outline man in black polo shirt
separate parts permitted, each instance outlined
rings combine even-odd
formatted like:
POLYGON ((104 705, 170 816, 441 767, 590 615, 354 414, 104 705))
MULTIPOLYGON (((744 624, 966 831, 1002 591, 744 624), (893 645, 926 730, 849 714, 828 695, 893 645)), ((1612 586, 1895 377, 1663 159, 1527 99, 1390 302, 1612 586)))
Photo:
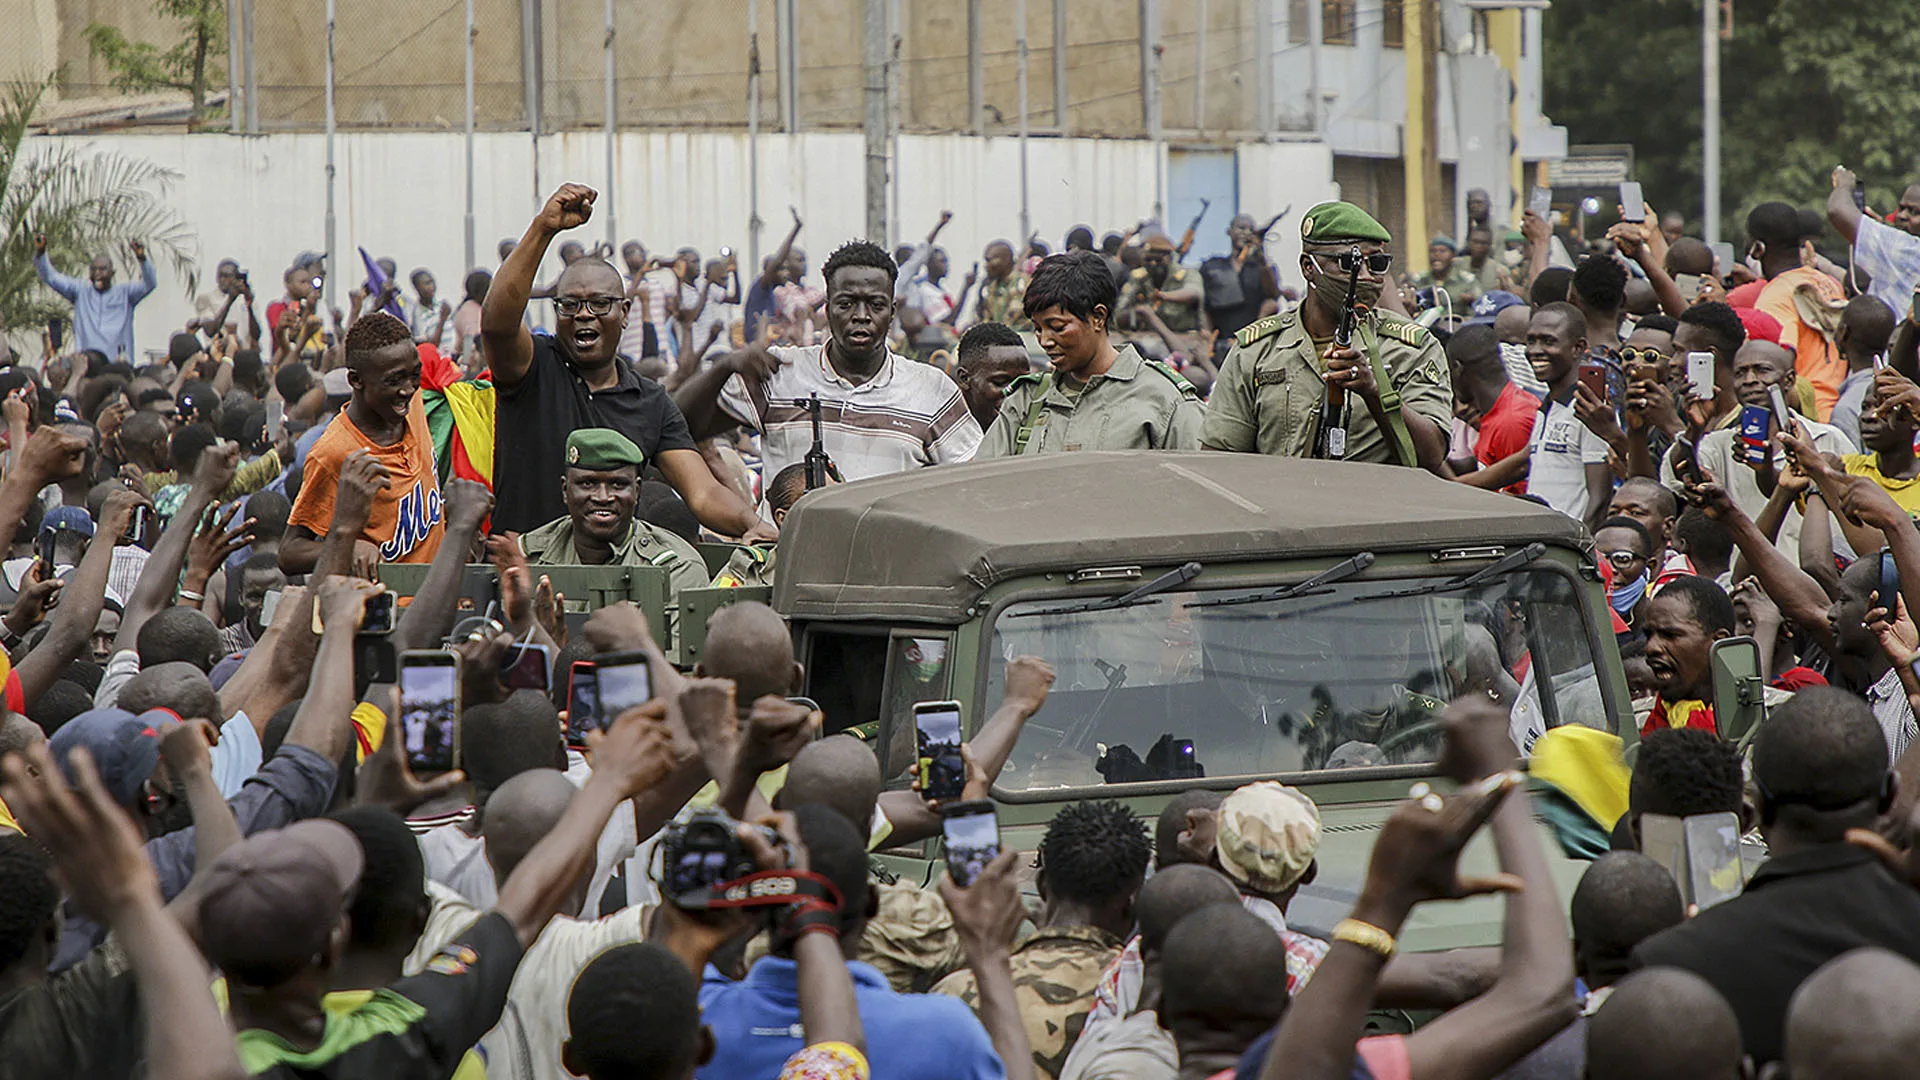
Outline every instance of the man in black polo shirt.
POLYGON ((706 527, 726 536, 769 541, 778 535, 744 500, 714 477, 697 449, 679 409, 659 383, 639 375, 616 351, 631 307, 616 269, 599 258, 581 258, 569 263, 554 283, 555 332, 532 334, 523 319, 539 264, 556 234, 587 223, 597 192, 582 185, 565 184, 552 196, 497 272, 482 310, 482 337, 497 394, 493 530, 525 532, 567 514, 558 479, 563 473, 566 435, 578 428, 608 428, 620 432, 638 446, 706 527))
POLYGON ((1735 1009, 1746 1051, 1758 1065, 1780 1059, 1788 1005, 1797 987, 1825 963, 1858 947, 1877 946, 1920 961, 1920 892, 1893 877, 1874 853, 1845 841, 1848 828, 1870 829, 1892 804, 1896 788, 1883 732, 1863 699, 1829 687, 1807 688, 1773 714, 1757 736, 1752 759, 1753 778, 1759 791, 1761 828, 1771 856, 1747 884, 1744 893, 1644 942, 1632 954, 1636 967, 1673 966, 1693 971, 1712 983, 1735 1009))

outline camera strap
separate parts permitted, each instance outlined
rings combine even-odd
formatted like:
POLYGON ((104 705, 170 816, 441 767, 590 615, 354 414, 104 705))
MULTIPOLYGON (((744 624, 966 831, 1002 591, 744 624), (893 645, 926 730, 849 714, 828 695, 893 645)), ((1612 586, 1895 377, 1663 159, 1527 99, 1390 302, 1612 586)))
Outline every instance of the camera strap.
POLYGON ((837 914, 844 902, 839 891, 825 876, 809 871, 783 869, 763 871, 674 898, 675 905, 685 910, 705 910, 800 905, 810 908, 823 908, 837 914))

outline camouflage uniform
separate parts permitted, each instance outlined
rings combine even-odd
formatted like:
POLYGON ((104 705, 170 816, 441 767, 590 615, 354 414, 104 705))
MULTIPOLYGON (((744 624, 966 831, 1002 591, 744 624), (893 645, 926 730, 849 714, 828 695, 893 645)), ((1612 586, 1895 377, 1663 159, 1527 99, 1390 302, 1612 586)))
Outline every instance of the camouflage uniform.
POLYGON ((925 993, 939 980, 967 966, 950 911, 936 893, 900 881, 887 882, 877 877, 873 880, 879 899, 879 912, 866 924, 855 958, 878 969, 898 993, 925 993))
POLYGON ((1178 265, 1170 266, 1164 282, 1155 286, 1147 269, 1143 267, 1132 270, 1122 287, 1116 310, 1123 313, 1138 303, 1147 303, 1171 331, 1177 333, 1193 333, 1199 331, 1201 300, 1173 301, 1153 298, 1155 292, 1172 293, 1201 286, 1197 271, 1178 265))
POLYGON ((980 286, 979 308, 982 322, 1002 323, 1017 330, 1032 331, 1032 324, 1024 312, 1024 294, 1030 278, 1016 269, 1003 279, 984 279, 980 286))
MULTIPOLYGON (((1036 1073, 1047 1080, 1056 1079, 1081 1032, 1104 970, 1119 954, 1122 940, 1098 928, 1083 925, 1039 929, 1013 950, 1011 962, 1016 999, 1030 1041, 1036 1073)), ((959 971, 935 985, 934 992, 955 995, 977 1010, 978 990, 972 971, 959 971)))

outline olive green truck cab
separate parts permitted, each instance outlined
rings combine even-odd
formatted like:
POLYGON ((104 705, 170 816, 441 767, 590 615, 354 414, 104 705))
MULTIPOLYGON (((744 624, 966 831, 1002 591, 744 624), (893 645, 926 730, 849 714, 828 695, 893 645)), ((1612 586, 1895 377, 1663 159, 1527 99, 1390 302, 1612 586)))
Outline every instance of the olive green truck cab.
MULTIPOLYGON (((1046 706, 1028 723, 994 789, 1004 845, 1033 850, 1053 813, 1069 800, 1119 798, 1151 822, 1172 794, 1198 786, 1226 791, 1258 779, 1295 784, 1318 803, 1325 823, 1317 876, 1293 901, 1291 919, 1326 931, 1351 907, 1378 827, 1415 781, 1436 778, 1440 710, 1458 693, 1492 692, 1511 702, 1517 743, 1559 724, 1580 724, 1636 739, 1626 679, 1584 528, 1542 505, 1443 481, 1414 469, 1215 453, 1068 453, 920 471, 812 491, 792 509, 783 528, 771 605, 790 621, 809 696, 821 703, 832 730, 853 728, 872 740, 890 782, 901 786, 914 753, 913 704, 955 698, 971 733, 1001 704, 1007 661, 1035 654, 1058 673, 1046 706)), ((1498 942, 1501 903, 1482 900, 1421 908, 1402 939, 1415 950, 1498 942)), ((938 872, 937 843, 886 861, 920 881, 938 872)), ((1562 859, 1543 825, 1564 902, 1585 865, 1562 859)), ((1482 838, 1467 855, 1470 868, 1494 870, 1492 846, 1482 838)))

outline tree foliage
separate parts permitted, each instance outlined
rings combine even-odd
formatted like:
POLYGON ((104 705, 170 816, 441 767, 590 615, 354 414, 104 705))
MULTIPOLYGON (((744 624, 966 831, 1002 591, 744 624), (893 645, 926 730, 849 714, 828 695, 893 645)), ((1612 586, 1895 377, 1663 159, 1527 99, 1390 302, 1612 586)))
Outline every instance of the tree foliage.
MULTIPOLYGON (((1722 233, 1741 237, 1747 210, 1772 198, 1814 208, 1823 207, 1833 166, 1844 163, 1864 178, 1872 208, 1888 211, 1920 172, 1920 23, 1883 0, 1735 0, 1733 39, 1721 42, 1722 233)), ((1617 142, 1634 144, 1638 177, 1655 207, 1681 209, 1697 232, 1702 208, 1701 0, 1556 0, 1544 16, 1544 108, 1554 122, 1567 126, 1571 143, 1617 142)))
POLYGON ((187 280, 188 296, 197 288, 194 234, 165 200, 166 192, 181 176, 176 171, 118 153, 82 150, 67 140, 27 139, 33 114, 54 80, 0 84, 0 333, 44 325, 48 316, 68 313, 68 304, 38 283, 34 265, 34 236, 47 235, 49 256, 56 266, 73 273, 99 252, 111 255, 123 279, 138 273, 127 243, 138 238, 147 245, 149 257, 187 280))
POLYGON ((125 92, 141 92, 159 89, 179 89, 191 94, 195 120, 205 117, 208 88, 215 78, 224 78, 224 71, 215 71, 211 65, 226 53, 227 15, 225 0, 150 0, 156 13, 182 21, 183 38, 170 48, 129 40, 117 26, 91 22, 84 33, 92 55, 107 64, 113 72, 112 86, 125 92))

